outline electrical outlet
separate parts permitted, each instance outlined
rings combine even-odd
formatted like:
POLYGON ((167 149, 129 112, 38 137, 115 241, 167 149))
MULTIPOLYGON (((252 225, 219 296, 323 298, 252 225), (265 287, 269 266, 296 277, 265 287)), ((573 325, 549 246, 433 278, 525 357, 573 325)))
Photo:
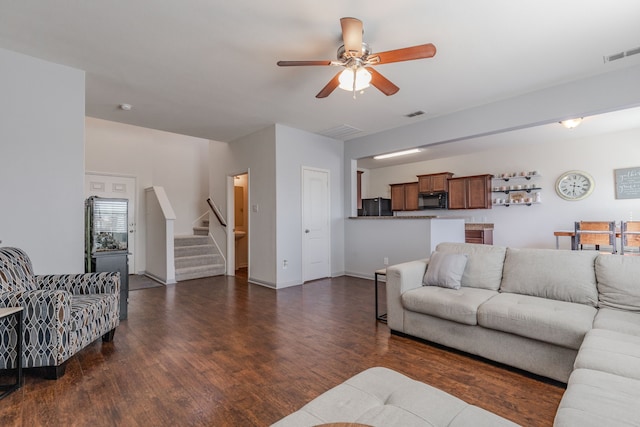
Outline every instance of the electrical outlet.
POLYGON ((287 269, 288 265, 288 261, 287 260, 283 260, 283 264, 282 267, 283 269, 287 269))
POLYGON ((384 257, 383 262, 383 263, 385 266, 389 264, 389 260, 388 257, 384 257))

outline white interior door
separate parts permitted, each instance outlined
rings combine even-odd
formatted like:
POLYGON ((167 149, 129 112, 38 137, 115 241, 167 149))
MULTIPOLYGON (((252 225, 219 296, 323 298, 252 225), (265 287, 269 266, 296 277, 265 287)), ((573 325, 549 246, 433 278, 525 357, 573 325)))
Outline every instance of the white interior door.
POLYGON ((128 240, 128 254, 129 271, 134 275, 136 271, 135 266, 135 249, 136 223, 135 219, 136 193, 136 178, 130 177, 92 173, 85 173, 85 199, 89 197, 94 196, 109 198, 119 198, 128 200, 128 229, 129 233, 128 240))
POLYGON ((330 276, 330 218, 329 175, 328 171, 315 169, 303 168, 302 172, 303 176, 302 196, 303 206, 302 211, 303 215, 302 222, 303 230, 302 237, 303 281, 309 281, 330 276))

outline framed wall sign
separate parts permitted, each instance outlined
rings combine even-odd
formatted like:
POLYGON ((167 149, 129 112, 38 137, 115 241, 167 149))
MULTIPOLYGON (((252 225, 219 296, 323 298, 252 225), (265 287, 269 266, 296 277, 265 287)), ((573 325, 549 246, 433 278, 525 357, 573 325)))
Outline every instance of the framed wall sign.
POLYGON ((631 199, 640 198, 640 167, 631 167, 633 168, 614 169, 615 179, 615 199, 631 199))

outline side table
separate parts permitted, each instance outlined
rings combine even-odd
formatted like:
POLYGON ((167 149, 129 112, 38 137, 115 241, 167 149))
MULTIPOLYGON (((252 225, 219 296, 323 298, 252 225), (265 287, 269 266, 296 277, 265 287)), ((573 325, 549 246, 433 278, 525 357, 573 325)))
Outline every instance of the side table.
POLYGON ((386 268, 382 269, 376 270, 374 275, 375 279, 375 311, 376 319, 386 324, 387 320, 387 313, 379 314, 378 293, 378 276, 386 276, 386 268))
MULTIPOLYGON (((1 390, 0 399, 17 390, 22 386, 22 348, 23 312, 23 307, 4 307, 0 309, 0 319, 9 318, 13 316, 15 320, 15 331, 17 340, 15 348, 16 354, 16 380, 14 384, 0 385, 0 392, 1 390)), ((9 333, 8 329, 5 333, 9 333)))

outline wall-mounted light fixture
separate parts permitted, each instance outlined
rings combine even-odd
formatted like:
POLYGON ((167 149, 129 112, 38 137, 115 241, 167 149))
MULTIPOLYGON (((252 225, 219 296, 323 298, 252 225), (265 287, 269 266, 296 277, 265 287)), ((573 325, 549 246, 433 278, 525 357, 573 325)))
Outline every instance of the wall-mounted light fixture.
POLYGON ((572 129, 576 127, 582 122, 583 118, 574 118, 576 119, 571 119, 565 120, 558 122, 561 124, 566 128, 568 129, 572 129))
POLYGON ((422 150, 418 148, 413 148, 415 149, 412 149, 401 151, 386 154, 374 156, 373 158, 377 160, 385 159, 400 156, 412 154, 414 154, 422 151, 422 150))

